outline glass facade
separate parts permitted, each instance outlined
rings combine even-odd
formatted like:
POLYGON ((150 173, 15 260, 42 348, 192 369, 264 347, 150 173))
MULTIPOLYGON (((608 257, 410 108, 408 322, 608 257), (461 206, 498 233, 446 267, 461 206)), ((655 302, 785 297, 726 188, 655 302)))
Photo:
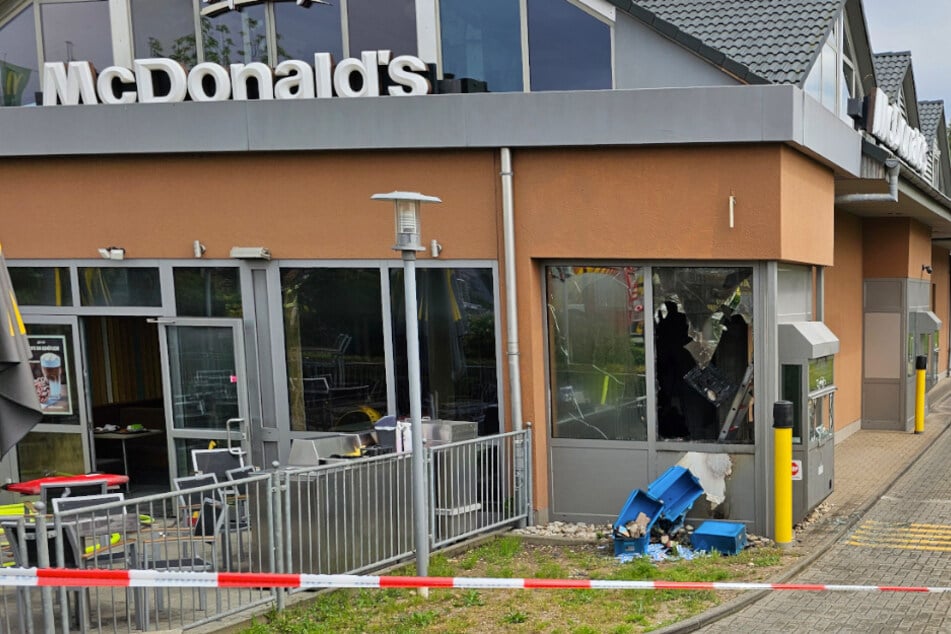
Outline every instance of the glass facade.
POLYGON ((108 0, 88 0, 80 2, 45 3, 40 5, 44 56, 46 62, 55 61, 89 61, 99 70, 112 65, 112 44, 108 0))
POLYGON ((282 269, 281 274, 291 431, 323 431, 367 428, 371 422, 386 412, 387 395, 380 269, 362 268, 314 268, 310 269, 282 269))
POLYGON ((384 3, 377 0, 347 0, 350 55, 356 57, 363 50, 391 50, 394 55, 417 55, 417 47, 415 0, 388 0, 384 3))
POLYGON ((40 75, 37 57, 36 29, 34 19, 34 8, 30 4, 9 21, 0 27, 0 99, 3 106, 17 106, 35 103, 35 94, 40 88, 40 75))
POLYGON ((210 17, 204 15, 201 19, 201 28, 204 61, 226 65, 234 63, 268 62, 267 33, 265 18, 265 9, 263 5, 251 5, 239 11, 229 11, 210 17))
POLYGON ((180 316, 199 317, 231 317, 238 318, 242 316, 241 294, 238 268, 232 268, 176 267, 173 274, 175 288, 176 314, 180 316))
POLYGON ((189 68, 198 62, 197 43, 195 33, 194 5, 192 0, 130 0, 135 58, 166 57, 176 60, 189 68))
POLYGON ((277 60, 295 59, 313 63, 315 52, 327 52, 332 54, 335 61, 344 58, 340 7, 339 3, 332 3, 327 5, 315 4, 308 8, 304 8, 294 3, 273 3, 277 36, 277 60))
POLYGON ((611 26, 566 0, 528 0, 528 13, 529 54, 531 91, 609 89, 613 86, 611 59, 611 26))
POLYGON ((647 441, 647 404, 644 305, 644 271, 638 267, 624 266, 610 267, 552 266, 546 268, 552 423, 553 437, 647 441))
POLYGON ((522 60, 519 3, 508 0, 486 0, 482 2, 471 2, 467 0, 440 0, 440 17, 443 73, 448 78, 468 78, 484 82, 489 92, 523 91, 522 60))
POLYGON ((23 306, 72 306, 71 286, 69 269, 65 267, 9 267, 9 273, 17 298, 18 303, 23 306))
MULTIPOLYGON (((499 432, 493 278, 491 269, 447 268, 417 268, 417 292, 422 396, 422 415, 438 419, 473 421, 479 423, 480 435, 499 432)), ((404 281, 402 268, 390 271, 397 397, 397 415, 409 416, 408 379, 404 281)))
POLYGON ((80 298, 82 306, 129 306, 156 307, 161 305, 160 278, 158 268, 105 267, 79 267, 80 298))

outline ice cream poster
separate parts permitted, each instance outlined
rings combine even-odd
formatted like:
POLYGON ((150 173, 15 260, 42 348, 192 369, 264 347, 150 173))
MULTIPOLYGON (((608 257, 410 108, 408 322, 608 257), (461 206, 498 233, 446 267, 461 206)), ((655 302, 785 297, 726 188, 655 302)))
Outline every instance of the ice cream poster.
POLYGON ((66 336, 28 336, 32 355, 30 364, 34 379, 34 386, 41 405, 47 415, 72 415, 72 409, 68 371, 69 366, 66 353, 66 336))

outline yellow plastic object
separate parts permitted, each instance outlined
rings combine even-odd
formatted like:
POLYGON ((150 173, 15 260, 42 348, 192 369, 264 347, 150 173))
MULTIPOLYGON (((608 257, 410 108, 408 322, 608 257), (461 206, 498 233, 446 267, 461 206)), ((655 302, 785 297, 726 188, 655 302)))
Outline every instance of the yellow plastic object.
POLYGON ((85 548, 85 554, 90 555, 97 551, 101 550, 108 547, 113 546, 119 542, 122 536, 118 533, 113 533, 110 537, 110 541, 108 545, 99 543, 93 544, 85 548))

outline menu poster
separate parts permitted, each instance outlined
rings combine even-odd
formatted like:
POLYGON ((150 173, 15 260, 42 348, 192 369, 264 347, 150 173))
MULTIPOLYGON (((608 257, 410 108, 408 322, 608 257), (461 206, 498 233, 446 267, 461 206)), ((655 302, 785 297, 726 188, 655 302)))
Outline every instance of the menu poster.
POLYGON ((50 415, 72 415, 71 393, 69 385, 68 370, 69 366, 66 353, 66 336, 35 336, 29 335, 29 340, 32 356, 30 364, 34 379, 34 386, 44 413, 50 415))

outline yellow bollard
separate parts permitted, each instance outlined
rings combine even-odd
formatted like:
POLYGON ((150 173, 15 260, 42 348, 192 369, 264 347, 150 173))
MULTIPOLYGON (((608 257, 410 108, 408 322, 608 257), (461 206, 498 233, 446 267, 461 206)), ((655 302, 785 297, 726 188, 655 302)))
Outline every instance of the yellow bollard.
POLYGON ((776 401, 773 408, 774 448, 774 541, 780 546, 788 546, 793 542, 792 517, 793 502, 792 497, 792 446, 793 404, 788 401, 776 401))
POLYGON ((921 355, 916 357, 915 367, 916 369, 916 390, 915 413, 915 433, 919 434, 924 432, 925 418, 926 367, 927 365, 927 356, 921 355))

